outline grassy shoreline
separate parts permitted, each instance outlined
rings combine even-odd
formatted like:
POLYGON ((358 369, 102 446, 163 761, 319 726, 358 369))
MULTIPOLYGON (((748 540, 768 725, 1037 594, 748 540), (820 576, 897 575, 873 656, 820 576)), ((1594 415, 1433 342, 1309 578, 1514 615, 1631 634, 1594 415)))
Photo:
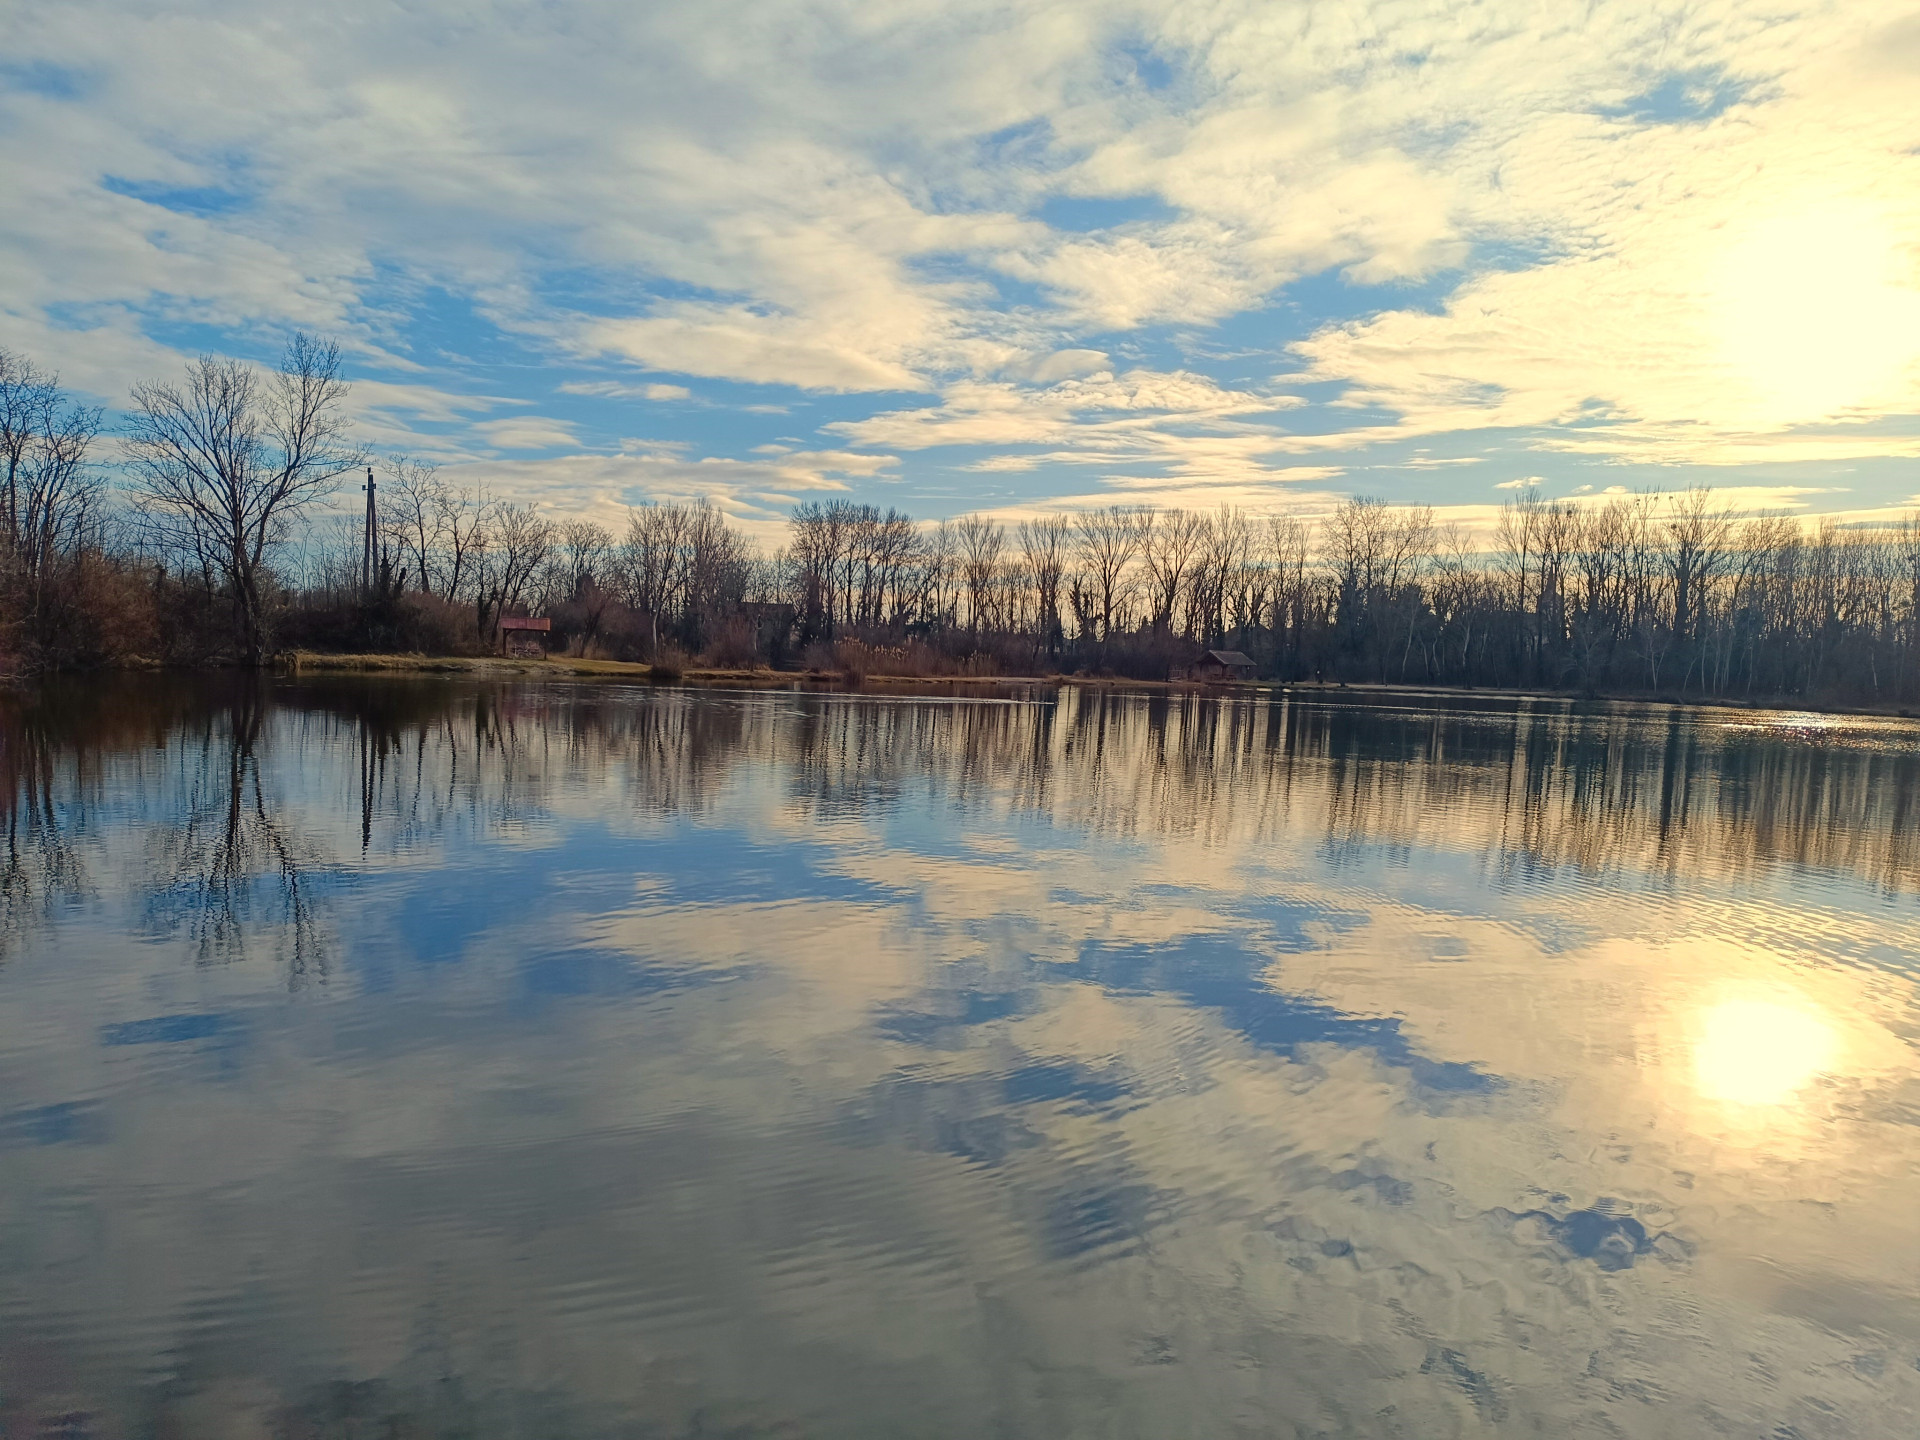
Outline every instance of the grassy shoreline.
MULTIPOLYGON (((579 679, 593 678, 670 683, 782 687, 800 684, 849 684, 848 676, 836 671, 780 671, 767 668, 733 669, 692 666, 666 672, 644 663, 562 657, 532 659, 500 657, 438 657, 404 654, 347 654, 296 652, 281 658, 281 673, 321 674, 469 675, 479 677, 541 677, 579 679)), ((875 674, 864 679, 894 685, 941 687, 1073 683, 1067 676, 900 676, 875 674)))
POLYGON ((586 680, 595 679, 745 689, 817 688, 900 691, 985 690, 1039 686, 1224 696, 1293 695, 1316 698, 1474 700, 1490 702, 1535 701, 1601 701, 1884 718, 1911 718, 1910 708, 1891 705, 1840 705, 1792 697, 1738 698, 1695 698, 1653 693, 1587 695, 1575 691, 1363 682, 1268 681, 1223 683, 1142 680, 1085 675, 974 676, 902 676, 877 674, 855 677, 836 671, 788 671, 695 667, 664 673, 644 663, 575 658, 437 657, 414 654, 340 654, 302 651, 282 656, 278 668, 283 675, 371 675, 586 680))

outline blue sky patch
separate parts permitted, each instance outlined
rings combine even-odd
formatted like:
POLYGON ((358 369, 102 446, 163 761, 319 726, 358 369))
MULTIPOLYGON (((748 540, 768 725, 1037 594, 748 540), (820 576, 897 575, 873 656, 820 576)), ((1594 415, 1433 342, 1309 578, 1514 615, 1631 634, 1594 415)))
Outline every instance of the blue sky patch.
MULTIPOLYGON (((1694 17, 1680 42, 1668 16, 1608 0, 1569 17, 1377 14, 1364 25, 1283 17, 1236 1, 1206 13, 1049 12, 986 27, 958 14, 918 27, 776 8, 770 49, 705 12, 663 27, 645 10, 446 31, 410 7, 354 8, 336 33, 258 16, 277 46, 272 88, 206 97, 209 72, 74 37, 142 33, 150 17, 120 0, 74 0, 19 36, 5 64, 5 117, 37 199, 10 212, 0 304, 37 360, 109 406, 203 351, 271 363, 296 327, 339 338, 372 446, 435 458, 461 481, 620 529, 630 503, 708 496, 770 547, 791 501, 825 494, 906 507, 922 519, 1127 502, 1319 511, 1357 489, 1429 502, 1483 532, 1495 485, 1537 475, 1542 496, 1723 485, 1741 508, 1866 515, 1914 503, 1902 427, 1919 415, 1920 291, 1907 256, 1911 159, 1882 135, 1898 41, 1861 43, 1822 12, 1694 17), (1496 430, 1528 458, 1518 474, 1433 463, 1496 430), (1705 125, 1738 109, 1708 147, 1661 147, 1648 128, 1705 125), (894 457, 868 468, 825 452, 894 457)), ((221 33, 235 73, 250 73, 244 26, 221 33)))
POLYGON ((101 182, 103 188, 112 193, 129 197, 175 213, 198 217, 227 216, 243 210, 251 203, 249 197, 238 191, 216 186, 172 186, 157 182, 143 181, 107 176, 101 182))
POLYGON ((1669 73, 1638 94, 1617 105, 1601 107, 1598 113, 1643 124, 1701 123, 1716 118, 1747 96, 1749 88, 1718 69, 1703 68, 1669 73))

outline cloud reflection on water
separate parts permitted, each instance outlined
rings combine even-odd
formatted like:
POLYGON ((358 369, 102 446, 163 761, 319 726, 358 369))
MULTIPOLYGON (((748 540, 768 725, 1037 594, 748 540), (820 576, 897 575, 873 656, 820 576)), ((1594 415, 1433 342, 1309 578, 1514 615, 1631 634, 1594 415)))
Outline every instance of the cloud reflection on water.
POLYGON ((380 683, 222 696, 192 687, 5 721, 15 783, 0 986, 0 1304, 42 1338, 0 1347, 0 1391, 24 1418, 85 1409, 105 1434, 217 1410, 328 1435, 389 1418, 425 1433, 555 1433, 1692 1434, 1719 1428, 1881 1435, 1919 1400, 1920 1310, 1910 1218, 1920 1091, 1912 1054, 1918 751, 1898 726, 1845 750, 1679 712, 1267 706, 1078 693, 1025 705, 380 683), (184 816, 229 814, 244 799, 218 885, 175 839, 184 816), (203 925, 153 926, 155 893, 230 927, 212 951, 203 925))

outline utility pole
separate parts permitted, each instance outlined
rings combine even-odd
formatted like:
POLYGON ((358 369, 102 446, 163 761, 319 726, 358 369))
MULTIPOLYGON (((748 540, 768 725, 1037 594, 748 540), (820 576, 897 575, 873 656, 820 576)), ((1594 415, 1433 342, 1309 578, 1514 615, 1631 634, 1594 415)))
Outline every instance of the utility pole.
POLYGON ((372 593, 377 548, 376 543, 376 510, 374 471, 369 465, 365 487, 366 501, 365 524, 363 540, 363 592, 372 593))

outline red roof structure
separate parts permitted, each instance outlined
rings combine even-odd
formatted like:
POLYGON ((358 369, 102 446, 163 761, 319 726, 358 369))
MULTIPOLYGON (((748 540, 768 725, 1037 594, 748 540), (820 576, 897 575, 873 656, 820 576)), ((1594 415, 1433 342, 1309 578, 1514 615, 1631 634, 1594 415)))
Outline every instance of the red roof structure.
POLYGON ((504 616, 499 619, 500 641, 503 652, 509 657, 530 659, 544 657, 548 642, 547 637, 552 631, 552 620, 548 617, 537 618, 504 616))

